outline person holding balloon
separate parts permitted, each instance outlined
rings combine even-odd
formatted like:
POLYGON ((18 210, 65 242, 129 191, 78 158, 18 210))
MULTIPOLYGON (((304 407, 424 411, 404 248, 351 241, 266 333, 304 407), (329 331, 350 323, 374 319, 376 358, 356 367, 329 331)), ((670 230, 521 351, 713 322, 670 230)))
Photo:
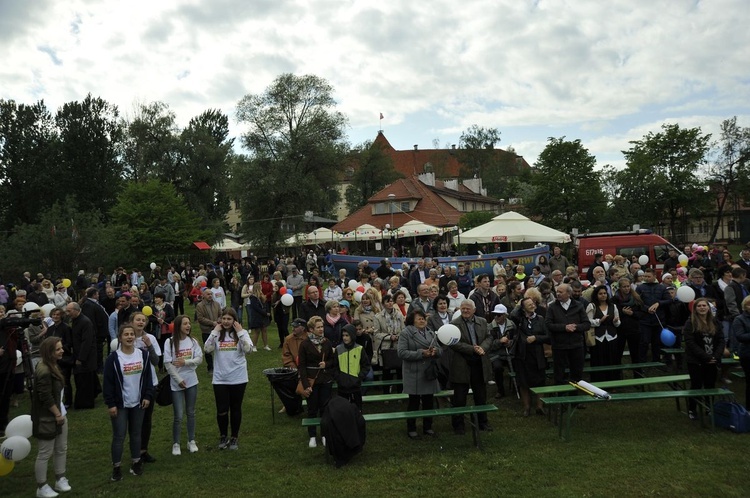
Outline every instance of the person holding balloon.
POLYGON ((58 366, 58 361, 62 359, 65 351, 60 337, 46 337, 40 346, 41 360, 34 371, 34 386, 31 417, 33 422, 33 435, 38 439, 38 451, 35 466, 35 476, 38 487, 36 497, 54 497, 59 495, 56 491, 65 492, 72 490, 66 477, 68 426, 62 395, 65 383, 65 379, 58 366), (55 480, 54 491, 47 483, 47 467, 50 457, 53 457, 55 480))
POLYGON ((639 284, 637 289, 643 303, 644 312, 641 317, 640 324, 641 337, 639 358, 642 362, 646 361, 650 345, 653 362, 660 362, 662 344, 660 339, 660 335, 666 318, 666 310, 672 300, 665 286, 658 282, 653 268, 648 267, 644 269, 643 282, 639 284))
MULTIPOLYGON (((695 300, 690 318, 685 324, 683 331, 685 336, 685 353, 689 376, 690 376, 690 389, 714 388, 724 352, 725 342, 721 326, 716 320, 711 310, 710 302, 705 298, 700 298, 695 300)), ((691 420, 696 420, 696 401, 693 397, 688 400, 689 410, 688 414, 691 420)))
MULTIPOLYGON (((398 336, 398 342, 397 349, 399 357, 402 361, 403 381, 403 390, 409 397, 407 411, 416 411, 420 409, 429 410, 433 408, 434 396, 440 389, 438 378, 428 378, 427 371, 433 360, 441 356, 442 350, 437 342, 436 333, 427 326, 427 316, 422 310, 415 310, 406 317, 405 328, 398 336)), ((410 439, 419 439, 416 427, 416 418, 409 418, 407 422, 407 434, 410 439)), ((430 436, 435 436, 436 432, 432 428, 432 417, 423 417, 423 435, 430 436)))

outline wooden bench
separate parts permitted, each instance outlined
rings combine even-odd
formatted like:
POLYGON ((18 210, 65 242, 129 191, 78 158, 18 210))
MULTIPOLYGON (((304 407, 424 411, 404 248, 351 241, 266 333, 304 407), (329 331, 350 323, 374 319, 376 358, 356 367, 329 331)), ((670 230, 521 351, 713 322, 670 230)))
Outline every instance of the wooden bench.
MULTIPOLYGON (((542 398, 543 403, 553 408, 557 407, 560 411, 561 421, 559 425, 559 438, 569 441, 571 420, 576 410, 577 405, 584 404, 613 402, 618 401, 636 401, 673 398, 677 400, 683 398, 695 397, 702 408, 709 409, 713 406, 713 398, 720 397, 734 398, 734 394, 728 390, 719 388, 709 389, 681 390, 621 393, 612 394, 609 399, 601 399, 587 395, 577 396, 561 396, 549 398, 542 398), (703 402, 702 397, 710 398, 708 403, 703 402)), ((698 410, 702 427, 704 425, 703 416, 704 410, 698 410)), ((712 428, 714 422, 712 413, 711 418, 712 428)))
MULTIPOLYGON (((374 422, 400 420, 405 420, 411 418, 436 417, 459 415, 471 415, 470 424, 472 427, 473 443, 477 448, 481 449, 481 444, 478 417, 478 413, 487 413, 498 410, 497 406, 493 405, 480 405, 476 406, 455 407, 425 410, 376 413, 368 413, 363 415, 366 422, 374 422)), ((321 419, 319 418, 306 418, 302 420, 302 427, 319 426, 321 419)))
MULTIPOLYGON (((643 387, 656 384, 675 384, 681 382, 689 381, 689 375, 686 374, 682 375, 675 375, 651 377, 640 377, 629 379, 597 382, 595 385, 603 389, 610 388, 636 387, 643 387)), ((556 385, 531 388, 532 392, 537 395, 560 394, 579 390, 570 384, 563 384, 561 385, 556 385)))
POLYGON ((732 371, 731 374, 732 375, 738 378, 745 378, 745 372, 743 371, 739 371, 739 370, 737 371, 732 371))
MULTIPOLYGON (((363 403, 397 401, 408 400, 408 394, 404 393, 394 393, 392 394, 368 395, 363 396, 362 399, 363 403)), ((447 398, 453 396, 454 392, 453 390, 444 390, 434 394, 434 398, 447 398)), ((307 406, 307 400, 303 400, 303 406, 307 406)), ((468 392, 470 396, 473 392, 470 388, 468 392)))

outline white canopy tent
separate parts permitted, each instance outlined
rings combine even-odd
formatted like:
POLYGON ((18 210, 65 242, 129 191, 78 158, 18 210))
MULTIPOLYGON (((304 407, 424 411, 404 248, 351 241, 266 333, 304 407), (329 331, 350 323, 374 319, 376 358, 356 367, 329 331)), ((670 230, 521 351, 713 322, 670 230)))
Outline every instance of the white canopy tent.
POLYGON ((363 224, 347 234, 341 236, 341 241, 375 240, 382 239, 383 235, 382 231, 374 226, 369 224, 363 224))
POLYGON ((416 219, 414 219, 404 224, 396 230, 397 234, 396 237, 399 238, 412 237, 428 235, 435 235, 442 234, 445 229, 442 229, 428 224, 416 219))
POLYGON ((337 232, 335 232, 326 227, 320 227, 307 234, 305 237, 305 244, 315 244, 329 242, 339 242, 343 236, 337 232))
POLYGON ((516 212, 510 211, 494 217, 491 221, 460 234, 461 243, 469 243, 540 242, 564 243, 572 241, 569 235, 535 222, 516 212))
POLYGON ((235 251, 242 250, 244 246, 240 244, 229 238, 226 238, 221 241, 217 243, 212 246, 212 250, 217 251, 235 251))
POLYGON ((284 247, 300 246, 304 245, 307 235, 303 233, 299 233, 291 236, 284 241, 284 247))

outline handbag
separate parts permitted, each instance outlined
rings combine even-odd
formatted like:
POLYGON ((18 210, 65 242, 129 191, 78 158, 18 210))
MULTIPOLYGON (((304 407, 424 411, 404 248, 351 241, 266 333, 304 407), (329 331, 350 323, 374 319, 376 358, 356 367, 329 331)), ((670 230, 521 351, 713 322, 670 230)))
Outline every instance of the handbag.
POLYGON ((391 369, 402 370, 402 361, 398 355, 398 351, 394 349, 387 349, 383 350, 381 349, 379 354, 382 361, 382 366, 384 370, 393 370, 391 369))
POLYGON ((591 347, 596 345, 596 338, 595 329, 594 327, 590 327, 585 333, 585 345, 591 347))
POLYGON ((156 388, 155 401, 159 406, 168 406, 172 404, 172 394, 170 380, 170 375, 165 375, 159 382, 156 388))
MULTIPOLYGON (((304 387, 300 377, 298 381, 295 393, 304 398, 308 398, 309 396, 304 387)), ((319 369, 316 373, 315 377, 308 377, 308 384, 310 388, 313 388, 316 379, 322 369, 319 369)), ((325 360, 325 354, 323 354, 322 359, 323 363, 325 360)), ((298 365, 300 360, 297 359, 298 365)))

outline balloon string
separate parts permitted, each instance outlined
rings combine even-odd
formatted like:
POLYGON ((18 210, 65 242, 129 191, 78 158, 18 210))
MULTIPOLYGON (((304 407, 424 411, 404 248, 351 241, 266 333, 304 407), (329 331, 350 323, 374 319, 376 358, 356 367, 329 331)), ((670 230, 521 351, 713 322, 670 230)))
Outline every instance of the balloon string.
POLYGON ((659 322, 661 328, 663 329, 665 328, 662 323, 658 316, 659 315, 655 313, 657 312, 654 313, 656 317, 658 322, 659 322))

